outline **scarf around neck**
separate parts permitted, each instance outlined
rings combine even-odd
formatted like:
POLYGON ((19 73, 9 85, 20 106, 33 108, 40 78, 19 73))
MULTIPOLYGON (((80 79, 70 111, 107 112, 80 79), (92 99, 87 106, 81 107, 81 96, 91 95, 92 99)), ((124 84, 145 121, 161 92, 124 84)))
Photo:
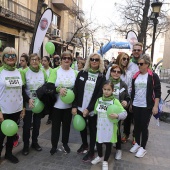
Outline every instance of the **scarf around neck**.
POLYGON ((95 70, 94 70, 90 68, 89 69, 88 71, 91 73, 95 74, 99 72, 99 69, 95 70))
POLYGON ((3 65, 4 69, 10 71, 14 71, 16 68, 16 66, 10 66, 4 63, 3 65))
POLYGON ((133 63, 137 64, 138 63, 138 59, 135 59, 133 56, 132 61, 133 63))
POLYGON ((34 72, 39 72, 40 68, 38 65, 38 68, 34 68, 31 66, 29 66, 30 70, 32 70, 34 72))
POLYGON ((107 97, 106 98, 103 94, 102 99, 104 101, 110 101, 116 98, 114 97, 113 93, 111 96, 107 97))
POLYGON ((113 79, 111 76, 109 79, 114 85, 120 83, 120 78, 118 79, 113 79))

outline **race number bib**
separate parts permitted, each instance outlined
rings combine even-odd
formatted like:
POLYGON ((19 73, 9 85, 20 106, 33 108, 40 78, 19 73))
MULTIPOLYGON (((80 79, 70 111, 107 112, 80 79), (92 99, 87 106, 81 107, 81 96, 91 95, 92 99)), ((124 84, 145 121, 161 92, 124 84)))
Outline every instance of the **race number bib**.
POLYGON ((37 98, 36 90, 30 90, 30 98, 33 99, 37 98))
POLYGON ((120 94, 119 89, 120 88, 116 88, 115 86, 113 93, 115 96, 119 96, 119 92, 120 94))
POLYGON ((22 86, 22 82, 20 78, 18 77, 6 77, 5 79, 5 83, 6 87, 10 87, 10 88, 14 87, 18 87, 22 86))

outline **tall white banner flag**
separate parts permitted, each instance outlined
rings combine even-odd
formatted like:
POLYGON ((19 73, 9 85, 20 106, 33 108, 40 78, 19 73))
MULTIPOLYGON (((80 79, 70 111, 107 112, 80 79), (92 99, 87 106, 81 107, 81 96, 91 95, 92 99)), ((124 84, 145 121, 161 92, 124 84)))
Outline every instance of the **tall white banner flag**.
POLYGON ((53 16, 53 12, 51 8, 47 8, 42 15, 39 22, 36 32, 33 46, 33 53, 39 53, 41 46, 47 31, 52 21, 53 16))

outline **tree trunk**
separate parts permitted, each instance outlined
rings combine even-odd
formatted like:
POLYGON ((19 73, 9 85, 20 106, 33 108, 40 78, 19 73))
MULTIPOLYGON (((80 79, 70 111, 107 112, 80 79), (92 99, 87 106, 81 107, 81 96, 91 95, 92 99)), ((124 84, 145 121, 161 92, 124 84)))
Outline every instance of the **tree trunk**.
POLYGON ((138 41, 143 43, 143 53, 145 53, 146 43, 146 35, 148 24, 148 19, 149 21, 148 17, 148 13, 150 6, 150 0, 145 0, 145 5, 143 11, 143 19, 140 26, 140 31, 138 37, 138 41))

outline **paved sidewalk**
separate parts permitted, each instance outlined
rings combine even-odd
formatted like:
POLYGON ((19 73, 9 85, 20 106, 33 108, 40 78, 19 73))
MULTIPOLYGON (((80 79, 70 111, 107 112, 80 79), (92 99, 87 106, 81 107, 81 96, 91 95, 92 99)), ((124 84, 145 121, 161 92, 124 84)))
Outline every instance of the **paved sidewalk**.
MULTIPOLYGON (((2 158, 0 162, 0 170, 101 170, 102 164, 94 165, 93 166, 89 163, 83 163, 81 159, 82 159, 83 155, 79 155, 75 152, 79 147, 81 143, 80 136, 72 127, 70 137, 70 141, 69 145, 71 149, 71 153, 66 155, 61 151, 59 151, 55 154, 52 157, 49 152, 51 148, 50 135, 51 135, 50 126, 45 124, 47 117, 45 117, 42 122, 39 139, 39 144, 43 147, 43 151, 37 152, 30 148, 30 154, 27 156, 22 156, 21 152, 23 145, 21 138, 20 143, 15 149, 14 147, 14 152, 20 161, 18 164, 12 164, 2 158)), ((112 153, 109 160, 109 170, 169 170, 170 168, 170 124, 165 123, 160 121, 160 127, 156 126, 155 119, 152 117, 149 128, 150 133, 149 134, 149 138, 146 149, 147 153, 144 158, 136 158, 133 153, 128 152, 131 147, 131 139, 126 144, 122 144, 123 155, 122 160, 118 161, 114 160, 115 148, 112 149, 112 153)), ((166 93, 166 85, 164 82, 162 91, 166 93)), ((20 126, 19 133, 21 134, 22 129, 20 126)), ((4 157, 4 149, 1 156, 4 157)), ((61 144, 60 142, 59 147, 60 149, 61 144)))

